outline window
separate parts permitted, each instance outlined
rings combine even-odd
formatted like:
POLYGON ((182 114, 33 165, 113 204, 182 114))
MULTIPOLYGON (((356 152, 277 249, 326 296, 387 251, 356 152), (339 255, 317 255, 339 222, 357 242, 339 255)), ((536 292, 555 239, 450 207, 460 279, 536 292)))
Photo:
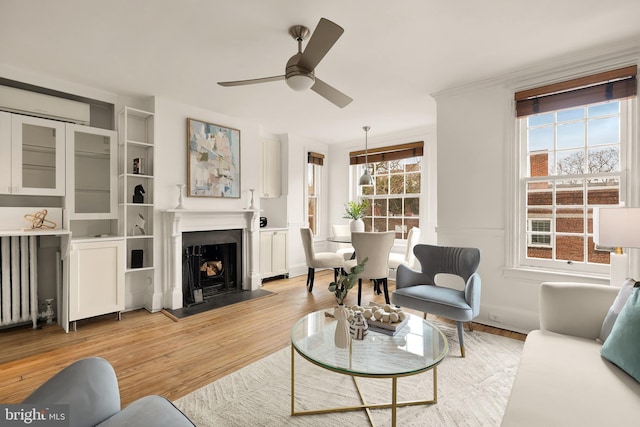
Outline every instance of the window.
MULTIPOLYGON (((359 196, 363 199, 369 200, 369 205, 363 219, 365 223, 365 231, 394 231, 397 239, 406 239, 409 231, 412 227, 419 227, 422 166, 423 142, 414 143, 376 149, 368 151, 369 169, 374 182, 373 186, 365 186, 359 187, 359 196)), ((363 173, 366 166, 364 158, 364 152, 354 152, 350 154, 352 164, 360 165, 355 167, 358 177, 363 173)))
POLYGON ((321 179, 321 168, 323 165, 324 155, 318 153, 308 152, 307 171, 307 204, 308 224, 313 236, 317 236, 318 234, 319 214, 318 216, 319 208, 320 187, 321 179))
POLYGON ((551 247, 551 219, 530 219, 529 229, 532 231, 528 235, 528 247, 551 247))
POLYGON ((630 138, 626 124, 627 111, 630 107, 628 98, 635 95, 635 66, 628 77, 608 77, 603 84, 602 75, 591 76, 593 81, 566 82, 557 85, 566 85, 557 93, 549 93, 549 87, 538 89, 540 93, 529 97, 516 93, 521 158, 520 163, 519 210, 521 228, 518 233, 519 263, 524 266, 543 267, 599 272, 609 267, 609 252, 599 250, 594 246, 592 219, 593 207, 618 205, 623 198, 621 191, 627 179, 623 171, 628 169, 626 151, 627 142, 630 138))

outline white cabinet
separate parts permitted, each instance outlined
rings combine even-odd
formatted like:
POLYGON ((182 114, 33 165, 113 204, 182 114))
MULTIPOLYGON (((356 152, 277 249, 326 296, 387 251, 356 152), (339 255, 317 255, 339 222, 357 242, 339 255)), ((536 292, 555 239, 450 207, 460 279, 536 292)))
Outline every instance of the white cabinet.
POLYGON ((125 279, 124 268, 124 239, 117 235, 118 229, 117 190, 117 133, 113 131, 71 124, 66 124, 66 168, 65 227, 72 231, 72 237, 69 254, 69 322, 104 314, 123 311, 125 307, 124 288, 125 279))
POLYGON ((275 198, 280 197, 282 193, 281 166, 281 159, 280 142, 277 140, 264 140, 262 146, 262 169, 261 192, 261 197, 266 198, 275 198))
POLYGON ((265 278, 283 275, 288 276, 287 240, 288 231, 284 230, 266 230, 260 232, 260 268, 261 278, 265 278))
POLYGON ((120 219, 120 235, 125 236, 126 256, 125 284, 127 297, 126 308, 131 309, 145 307, 151 310, 155 263, 154 252, 154 196, 155 190, 154 167, 154 113, 125 106, 119 117, 119 154, 118 167, 120 219))
POLYGON ((98 241, 72 242, 69 254, 69 321, 75 321, 81 319, 124 310, 124 242, 122 238, 115 238, 98 241))
POLYGON ((67 184, 66 201, 67 214, 70 220, 86 220, 117 219, 117 205, 117 133, 114 131, 70 124, 66 126, 66 180, 67 184))
POLYGON ((35 195, 44 196, 64 196, 65 192, 65 124, 61 122, 21 115, 1 112, 0 117, 0 177, 0 193, 5 194, 35 195))

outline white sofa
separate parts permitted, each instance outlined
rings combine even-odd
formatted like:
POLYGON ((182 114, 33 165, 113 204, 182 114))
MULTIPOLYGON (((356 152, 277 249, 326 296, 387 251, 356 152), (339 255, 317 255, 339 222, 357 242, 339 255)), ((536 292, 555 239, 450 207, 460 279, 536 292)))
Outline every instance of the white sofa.
POLYGON ((527 337, 517 374, 502 422, 502 427, 545 426, 617 426, 640 425, 640 383, 620 369, 600 356, 601 344, 595 340, 599 335, 603 321, 619 290, 615 287, 575 283, 556 283, 549 282, 541 284, 540 293, 540 330, 532 331, 527 337))

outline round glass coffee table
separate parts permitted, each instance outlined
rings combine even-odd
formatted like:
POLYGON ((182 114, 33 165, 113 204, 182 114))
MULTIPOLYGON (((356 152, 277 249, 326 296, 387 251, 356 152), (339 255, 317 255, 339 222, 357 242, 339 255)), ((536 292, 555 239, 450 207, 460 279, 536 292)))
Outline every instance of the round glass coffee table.
POLYGON ((372 425, 373 423, 369 409, 378 408, 391 408, 392 427, 396 425, 396 409, 403 406, 433 404, 437 402, 437 366, 448 354, 448 342, 442 331, 432 324, 415 315, 409 315, 408 323, 393 336, 370 330, 364 340, 351 340, 351 345, 346 349, 337 348, 334 344, 334 335, 337 321, 324 313, 332 313, 331 309, 309 313, 294 325, 291 332, 291 416, 358 410, 365 410, 372 425), (362 405, 300 411, 295 411, 295 352, 311 363, 322 368, 353 377, 362 405), (397 381, 399 377, 415 375, 429 370, 433 371, 433 398, 429 400, 407 401, 397 402, 397 381), (367 404, 357 384, 356 377, 379 378, 392 378, 392 390, 391 403, 367 404))

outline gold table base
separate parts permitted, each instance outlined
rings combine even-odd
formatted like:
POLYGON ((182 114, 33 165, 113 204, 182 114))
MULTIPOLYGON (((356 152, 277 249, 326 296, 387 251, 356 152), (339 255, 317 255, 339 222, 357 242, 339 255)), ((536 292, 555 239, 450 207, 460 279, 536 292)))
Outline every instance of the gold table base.
MULTIPOLYGON (((437 365, 425 371, 433 370, 433 399, 429 400, 404 401, 400 402, 397 401, 397 379, 401 376, 410 376, 406 374, 404 375, 389 376, 383 377, 371 375, 358 375, 362 377, 377 378, 392 378, 392 403, 367 404, 356 380, 356 376, 352 375, 353 381, 362 403, 361 405, 356 405, 330 408, 326 408, 314 410, 296 411, 295 406, 295 348, 291 344, 291 416, 311 415, 361 410, 365 410, 370 423, 372 427, 375 425, 371 416, 370 409, 384 409, 391 408, 391 415, 392 427, 396 426, 397 407, 401 407, 433 404, 437 403, 437 365)), ((303 358, 316 365, 328 369, 299 353, 303 358)))

